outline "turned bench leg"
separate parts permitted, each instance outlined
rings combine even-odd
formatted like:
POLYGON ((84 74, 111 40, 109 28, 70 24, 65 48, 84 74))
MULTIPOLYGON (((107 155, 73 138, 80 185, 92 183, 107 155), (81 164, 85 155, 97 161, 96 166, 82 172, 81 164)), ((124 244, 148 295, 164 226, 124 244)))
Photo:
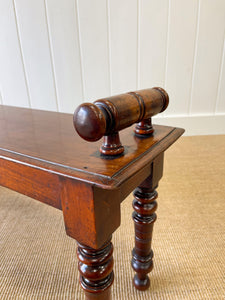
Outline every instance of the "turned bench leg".
POLYGON ((148 289, 150 285, 150 281, 147 275, 153 268, 153 252, 151 248, 153 225, 156 220, 156 216, 155 212, 157 208, 157 202, 155 201, 157 197, 157 193, 155 190, 151 191, 147 191, 138 186, 134 193, 135 198, 133 202, 133 207, 135 211, 133 213, 133 218, 135 226, 135 246, 132 252, 132 266, 136 273, 133 280, 133 283, 136 288, 140 290, 144 290, 148 289))
POLYGON ((153 267, 153 252, 151 247, 153 228, 154 223, 157 217, 155 212, 157 208, 157 204, 156 200, 158 196, 156 189, 158 185, 158 183, 162 176, 163 170, 163 153, 152 162, 151 167, 151 175, 139 186, 135 189, 134 194, 135 199, 133 201, 133 205, 134 211, 132 216, 133 218, 135 230, 135 246, 132 252, 132 259, 131 263, 133 268, 136 273, 134 277, 133 282, 134 286, 139 290, 145 290, 149 288, 150 284, 150 280, 147 274, 152 271, 153 267))
POLYGON ((80 283, 85 292, 86 300, 111 300, 111 286, 113 282, 114 277, 113 268, 113 246, 110 239, 107 243, 104 244, 101 248, 96 250, 78 243, 77 255, 79 261, 78 266, 80 273, 80 283))

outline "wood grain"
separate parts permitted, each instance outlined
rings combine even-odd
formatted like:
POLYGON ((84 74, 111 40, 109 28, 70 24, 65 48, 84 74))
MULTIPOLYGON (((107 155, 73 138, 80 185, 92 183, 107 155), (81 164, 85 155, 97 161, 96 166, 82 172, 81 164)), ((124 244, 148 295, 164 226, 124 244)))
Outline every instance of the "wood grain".
POLYGON ((134 135, 131 127, 121 131, 121 139, 124 144, 125 154, 115 158, 111 157, 106 158, 101 156, 98 151, 99 143, 89 143, 81 139, 74 131, 72 115, 66 114, 3 106, 0 106, 0 161, 0 184, 63 210, 66 231, 68 235, 85 245, 98 249, 120 225, 120 204, 131 191, 147 177, 151 175, 151 163, 157 161, 159 156, 183 133, 183 129, 161 126, 155 126, 154 134, 150 137, 142 138, 134 135))
POLYGON ((162 176, 163 172, 163 153, 151 165, 151 172, 150 176, 135 189, 134 194, 135 199, 133 201, 133 205, 134 211, 132 215, 135 227, 135 246, 132 252, 132 259, 131 264, 136 273, 134 277, 133 282, 134 286, 139 290, 147 290, 150 286, 150 282, 149 278, 147 274, 152 271, 153 267, 153 252, 151 248, 153 229, 154 222, 155 222, 157 217, 155 212, 157 208, 157 204, 156 200, 158 196, 157 190, 155 190, 158 185, 158 183, 162 176))
POLYGON ((153 134, 154 130, 152 124, 151 117, 164 111, 167 107, 169 103, 169 97, 167 93, 164 89, 155 86, 154 88, 146 89, 114 96, 98 100, 93 103, 83 103, 75 110, 73 120, 74 127, 81 138, 90 142, 96 141, 104 136, 103 142, 100 148, 101 155, 116 156, 121 154, 124 152, 124 148, 121 144, 119 136, 119 131, 128 127, 129 127, 135 123, 138 123, 135 128, 135 134, 143 136, 149 136, 153 134))
MULTIPOLYGON (((156 218, 154 213, 156 208, 156 194, 154 190, 162 174, 164 152, 185 130, 157 125, 151 136, 136 136, 129 128, 124 129, 122 137, 126 150, 124 154, 117 157, 103 157, 96 149, 96 143, 89 143, 82 140, 75 132, 72 125, 72 115, 27 109, 9 107, 0 105, 0 184, 57 208, 62 209, 64 218, 66 233, 78 241, 78 255, 81 287, 85 290, 86 300, 111 300, 110 288, 113 282, 113 260, 112 255, 113 249, 111 239, 112 233, 120 226, 120 203, 133 188, 143 182, 135 191, 135 200, 133 204, 135 211, 133 217, 135 224, 136 243, 133 252, 132 266, 137 273, 134 280, 135 287, 142 290, 148 288, 149 282, 147 274, 152 268, 152 261, 151 240, 153 225, 156 218)), ((125 115, 126 119, 121 118, 121 129, 130 125, 129 116, 125 115)), ((164 107, 161 103, 153 106, 153 112, 160 110, 164 107)), ((131 106, 131 110, 137 110, 136 106, 131 106)), ((161 101, 165 106, 167 102, 161 101)))
POLYGON ((102 142, 88 143, 80 138, 75 132, 72 123, 73 115, 50 112, 9 107, 5 106, 0 106, 0 125, 2 129, 0 133, 0 154, 8 158, 43 169, 66 176, 71 176, 75 178, 79 178, 87 182, 92 182, 100 186, 105 186, 105 188, 114 188, 119 185, 128 178, 127 174, 131 175, 136 173, 139 167, 144 167, 145 163, 154 159, 160 152, 164 151, 183 133, 183 129, 176 129, 172 127, 155 126, 155 132, 152 137, 144 138, 139 138, 133 135, 131 127, 121 131, 121 140, 125 148, 125 155, 112 159, 106 159, 100 155, 98 150, 102 142))
POLYGON ((99 189, 99 188, 87 183, 76 180, 61 177, 61 183, 62 187, 61 194, 62 207, 66 231, 68 235, 83 244, 96 249, 100 248, 110 236, 120 225, 120 192, 118 189, 112 190, 99 189))
POLYGON ((1 185, 33 198, 50 205, 56 208, 61 209, 61 201, 60 196, 61 190, 61 186, 58 175, 36 168, 27 165, 22 163, 8 159, 0 157, 0 168, 1 172, 0 177, 0 185, 1 185))
POLYGON ((111 293, 110 288, 112 284, 114 279, 113 266, 113 246, 110 239, 99 249, 95 250, 80 244, 78 244, 77 256, 79 261, 78 264, 78 268, 80 272, 80 281, 81 285, 85 292, 86 300, 111 300, 111 293))

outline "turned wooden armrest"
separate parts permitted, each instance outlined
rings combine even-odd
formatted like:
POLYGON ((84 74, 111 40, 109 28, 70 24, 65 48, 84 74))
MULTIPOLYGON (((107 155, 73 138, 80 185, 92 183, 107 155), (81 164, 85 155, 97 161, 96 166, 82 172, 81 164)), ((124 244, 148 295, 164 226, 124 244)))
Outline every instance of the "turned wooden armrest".
POLYGON ((119 95, 103 99, 98 100, 93 103, 84 103, 79 106, 74 113, 74 126, 78 134, 84 139, 88 141, 96 141, 104 136, 103 143, 99 151, 104 155, 117 155, 124 152, 124 148, 121 144, 118 132, 130 126, 135 123, 138 123, 134 130, 136 135, 147 136, 151 135, 154 131, 151 121, 151 117, 163 111, 168 107, 169 99, 167 92, 163 89, 158 87, 142 90, 119 95))
POLYGON ((72 124, 73 115, 69 114, 20 108, 0 105, 0 185, 4 186, 55 207, 63 210, 67 234, 87 246, 97 249, 103 245, 120 224, 120 203, 142 182, 154 173, 154 186, 161 177, 162 173, 163 152, 176 141, 183 132, 182 129, 172 127, 155 125, 153 135, 143 139, 130 133, 130 128, 123 129, 120 134, 126 148, 126 155, 120 155, 113 157, 103 157, 95 150, 101 146, 101 142, 89 143, 79 137, 75 131, 72 124), (156 171, 154 166, 158 166, 156 171))

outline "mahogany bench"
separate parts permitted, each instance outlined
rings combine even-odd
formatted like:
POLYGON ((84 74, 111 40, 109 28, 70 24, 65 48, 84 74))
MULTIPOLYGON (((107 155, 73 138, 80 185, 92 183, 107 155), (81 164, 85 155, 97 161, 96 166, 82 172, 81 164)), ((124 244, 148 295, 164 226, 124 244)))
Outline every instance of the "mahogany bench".
POLYGON ((156 219, 157 197, 156 188, 163 172, 163 159, 164 151, 182 135, 183 129, 164 126, 152 126, 151 117, 156 114, 166 109, 169 99, 167 94, 162 88, 153 88, 125 94, 99 100, 93 104, 85 103, 78 107, 74 114, 74 121, 71 114, 51 112, 0 105, 0 185, 4 186, 62 210, 64 218, 66 233, 78 241, 78 266, 80 273, 80 282, 88 300, 107 300, 111 299, 110 287, 113 282, 113 247, 111 241, 112 234, 120 225, 120 204, 135 188, 133 206, 134 210, 133 217, 135 228, 135 246, 132 253, 132 266, 136 273, 133 282, 136 289, 145 290, 151 285, 147 275, 153 268, 151 244, 153 225, 156 219), (99 141, 103 136, 103 144, 99 141), (89 144, 86 140, 95 142, 89 144))

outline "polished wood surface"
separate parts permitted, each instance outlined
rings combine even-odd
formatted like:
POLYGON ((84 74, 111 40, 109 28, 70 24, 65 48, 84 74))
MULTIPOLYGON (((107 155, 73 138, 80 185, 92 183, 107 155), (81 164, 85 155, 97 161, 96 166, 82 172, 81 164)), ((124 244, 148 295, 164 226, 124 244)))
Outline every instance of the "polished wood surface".
POLYGON ((47 172, 44 169, 34 168, 26 164, 8 159, 8 156, 6 159, 1 153, 0 160, 0 185, 7 187, 13 190, 50 205, 56 208, 60 209, 62 208, 61 201, 61 192, 62 186, 59 175, 53 173, 47 172))
POLYGON ((145 290, 149 288, 150 284, 150 280, 147 274, 152 271, 153 267, 153 252, 151 248, 153 229, 154 222, 155 222, 157 217, 156 214, 157 204, 156 200, 158 196, 156 189, 158 182, 162 176, 163 170, 163 153, 151 165, 152 171, 150 176, 135 189, 134 194, 135 200, 134 198, 133 205, 134 211, 132 215, 135 227, 135 246, 132 252, 132 259, 131 263, 133 268, 136 273, 134 277, 133 282, 134 286, 139 290, 145 290))
POLYGON ((125 148, 124 155, 111 159, 104 159, 99 153, 100 141, 93 143, 88 143, 79 137, 74 130, 73 125, 73 116, 69 114, 50 112, 5 106, 0 105, 0 155, 6 159, 20 161, 24 164, 32 165, 37 168, 46 169, 59 174, 76 178, 108 188, 113 188, 125 180, 124 172, 131 174, 136 172, 136 168, 142 168, 146 161, 153 160, 160 152, 165 150, 183 133, 183 129, 161 126, 154 126, 155 132, 152 137, 144 138, 140 138, 134 135, 131 128, 121 131, 121 139, 125 148))
POLYGON ((120 225, 120 203, 121 199, 120 190, 118 189, 111 190, 103 189, 91 184, 70 178, 61 178, 61 184, 62 188, 61 193, 62 208, 63 212, 66 231, 69 236, 75 239, 80 243, 96 249, 99 249, 112 234, 120 225))
POLYGON ((96 141, 104 136, 103 142, 100 148, 100 152, 104 155, 118 155, 124 152, 124 148, 121 144, 119 136, 119 131, 130 126, 135 123, 138 123, 134 130, 137 135, 151 135, 154 131, 151 122, 151 117, 163 111, 167 108, 169 101, 169 97, 165 90, 156 86, 155 88, 147 89, 134 92, 131 92, 98 100, 93 103, 82 103, 75 111, 73 120, 75 129, 82 138, 88 141, 96 141))
POLYGON ((120 225, 120 202, 147 177, 151 175, 151 163, 163 152, 183 133, 183 129, 161 126, 155 126, 155 131, 152 137, 142 138, 135 136, 131 127, 120 132, 125 148, 125 152, 122 156, 106 158, 100 155, 98 150, 100 142, 88 143, 80 138, 73 129, 73 115, 4 106, 0 106, 0 124, 1 128, 0 135, 0 184, 55 207, 63 210, 65 225, 67 234, 81 243, 97 250, 120 225))
MULTIPOLYGON (((134 127, 122 130, 120 136, 125 152, 117 156, 104 156, 99 153, 100 141, 89 143, 80 138, 73 128, 73 115, 67 114, 11 107, 0 105, 0 185, 7 187, 62 210, 67 234, 78 241, 79 270, 81 275, 81 284, 85 291, 87 300, 107 300, 111 299, 110 287, 113 281, 113 265, 111 237, 113 233, 120 225, 120 204, 132 190, 139 186, 135 191, 134 214, 136 241, 133 253, 132 265, 136 272, 134 283, 137 289, 144 289, 148 287, 149 281, 147 274, 152 268, 151 238, 156 206, 155 202, 156 194, 155 189, 162 174, 164 151, 182 135, 184 129, 155 125, 153 134, 144 137, 134 134, 134 127)), ((137 126, 152 126, 148 120, 147 125, 143 123, 137 126)), ((112 139, 107 141, 111 143, 112 139)))
POLYGON ((78 244, 77 254, 78 260, 78 268, 80 272, 80 281, 81 285, 85 292, 86 298, 88 300, 110 300, 111 298, 110 288, 112 284, 114 279, 113 266, 113 246, 110 239, 100 249, 94 250, 84 245, 78 244))
POLYGON ((151 175, 151 164, 163 152, 183 133, 183 129, 161 126, 155 126, 155 131, 152 137, 141 138, 135 135, 130 127, 120 132, 125 148, 125 152, 122 156, 106 158, 100 155, 98 150, 100 142, 88 143, 80 138, 75 132, 73 126, 73 115, 4 106, 0 106, 0 160, 0 184, 19 192, 63 210, 65 225, 67 234, 81 243, 96 249, 102 246, 105 241, 120 225, 120 204, 131 191, 146 178, 151 175), (104 208, 104 214, 101 213, 104 208))

